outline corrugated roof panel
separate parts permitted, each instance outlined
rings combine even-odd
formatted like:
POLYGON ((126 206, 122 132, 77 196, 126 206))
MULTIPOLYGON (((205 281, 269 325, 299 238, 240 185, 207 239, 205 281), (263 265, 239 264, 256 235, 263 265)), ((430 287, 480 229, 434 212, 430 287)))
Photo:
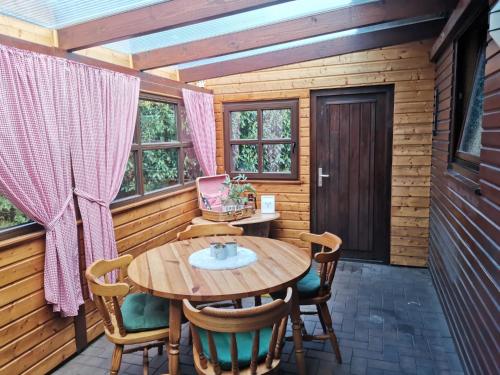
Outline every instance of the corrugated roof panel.
POLYGON ((382 30, 424 22, 444 18, 439 16, 424 16, 414 18, 389 22, 379 24, 360 28, 352 29, 299 40, 251 50, 229 54, 217 57, 204 59, 185 63, 169 67, 173 69, 182 69, 210 64, 219 62, 228 61, 240 58, 258 55, 265 53, 288 49, 335 39, 351 35, 367 33, 382 30))
POLYGON ((344 7, 377 1, 375 0, 296 0, 289 2, 220 18, 174 29, 133 38, 105 45, 107 47, 125 53, 136 53, 207 38, 254 28, 275 23, 321 13, 344 7))
POLYGON ((168 1, 169 0, 0 0, 0 13, 9 16, 25 21, 36 24, 43 27, 56 29, 123 12, 151 5, 168 1))

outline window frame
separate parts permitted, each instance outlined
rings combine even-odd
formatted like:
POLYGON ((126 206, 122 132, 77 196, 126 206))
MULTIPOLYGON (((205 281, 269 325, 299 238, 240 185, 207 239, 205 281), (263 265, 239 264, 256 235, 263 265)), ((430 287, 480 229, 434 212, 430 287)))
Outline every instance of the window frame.
POLYGON ((454 78, 452 123, 451 127, 450 136, 449 168, 474 181, 478 181, 478 176, 480 160, 480 156, 461 151, 459 150, 463 135, 470 113, 470 106, 473 93, 478 83, 478 79, 481 60, 486 58, 485 54, 486 50, 487 40, 488 20, 487 13, 483 12, 470 21, 455 40, 453 45, 454 49, 453 64, 454 62, 453 74, 454 78), (470 97, 464 99, 460 98, 463 87, 459 82, 463 81, 463 72, 461 72, 461 47, 464 35, 470 30, 484 26, 484 38, 478 46, 473 73, 470 97))
POLYGON ((184 165, 185 149, 194 148, 193 141, 182 140, 182 120, 180 110, 182 103, 181 99, 153 94, 149 93, 141 92, 138 100, 147 100, 170 104, 175 104, 177 107, 176 119, 177 141, 142 143, 141 136, 140 111, 138 109, 133 139, 130 153, 134 152, 136 166, 135 170, 136 190, 136 194, 115 199, 111 205, 112 208, 136 202, 167 193, 183 189, 187 187, 194 186, 195 180, 186 182, 184 179, 184 165), (178 149, 178 170, 179 182, 174 185, 168 186, 149 192, 145 191, 143 168, 143 151, 152 150, 165 150, 167 149, 178 149))
POLYGON ((226 173, 233 177, 239 174, 245 174, 249 180, 280 180, 289 181, 298 180, 299 172, 299 98, 294 99, 254 101, 244 102, 229 102, 223 103, 224 155, 224 162, 226 173), (279 109, 291 109, 291 134, 290 139, 263 139, 263 120, 262 111, 267 110, 276 110, 279 109), (291 168, 290 173, 279 173, 263 172, 263 146, 269 144, 291 144, 291 168), (257 139, 245 139, 231 140, 231 112, 238 112, 240 111, 257 111, 257 139), (241 144, 257 145, 258 168, 258 172, 254 172, 232 171, 232 145, 243 145, 241 144))

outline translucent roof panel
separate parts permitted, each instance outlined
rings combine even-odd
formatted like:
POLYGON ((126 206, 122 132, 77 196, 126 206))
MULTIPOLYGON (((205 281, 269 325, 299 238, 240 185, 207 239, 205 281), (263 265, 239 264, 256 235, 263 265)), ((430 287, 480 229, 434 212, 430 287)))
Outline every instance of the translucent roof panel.
POLYGON ((48 28, 60 28, 71 25, 143 7, 150 5, 168 1, 169 0, 0 0, 0 13, 9 16, 42 26, 48 28))
POLYGON ((130 39, 108 44, 105 46, 123 53, 136 53, 207 38, 254 28, 280 22, 325 12, 340 8, 377 1, 375 0, 295 0, 288 2, 279 4, 199 23, 130 39))
POLYGON ((351 35, 361 34, 403 26, 425 22, 443 18, 440 16, 425 16, 408 19, 389 22, 379 24, 365 27, 347 30, 299 40, 251 50, 229 54, 217 57, 204 59, 185 63, 169 67, 173 69, 183 69, 232 60, 240 58, 258 55, 265 53, 283 50, 307 45, 332 40, 351 35))

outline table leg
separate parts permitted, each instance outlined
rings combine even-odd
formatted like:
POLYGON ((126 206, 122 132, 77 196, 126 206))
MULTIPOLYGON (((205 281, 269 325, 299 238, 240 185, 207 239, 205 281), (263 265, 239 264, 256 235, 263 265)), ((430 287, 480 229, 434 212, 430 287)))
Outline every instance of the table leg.
POLYGON ((298 296, 298 292, 295 285, 293 288, 292 303, 291 319, 292 323, 293 337, 295 349, 296 358, 298 373, 301 375, 306 375, 305 358, 305 354, 303 348, 302 334, 301 329, 300 306, 298 296))
POLYGON ((169 350, 167 351, 168 355, 169 365, 169 375, 176 375, 180 374, 179 357, 179 345, 181 333, 182 305, 182 301, 170 299, 169 320, 169 350))

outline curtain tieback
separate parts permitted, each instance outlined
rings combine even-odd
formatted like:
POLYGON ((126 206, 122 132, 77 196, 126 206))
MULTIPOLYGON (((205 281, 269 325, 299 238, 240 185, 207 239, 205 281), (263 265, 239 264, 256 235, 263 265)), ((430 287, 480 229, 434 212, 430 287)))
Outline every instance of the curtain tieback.
POLYGON ((74 188, 74 194, 87 200, 91 202, 97 203, 99 205, 103 207, 109 207, 109 203, 101 199, 99 199, 86 192, 76 188, 74 188))
POLYGON ((52 231, 57 223, 64 213, 67 207, 73 198, 73 194, 71 192, 66 199, 57 215, 48 223, 44 225, 45 228, 47 232, 48 232, 52 231))

